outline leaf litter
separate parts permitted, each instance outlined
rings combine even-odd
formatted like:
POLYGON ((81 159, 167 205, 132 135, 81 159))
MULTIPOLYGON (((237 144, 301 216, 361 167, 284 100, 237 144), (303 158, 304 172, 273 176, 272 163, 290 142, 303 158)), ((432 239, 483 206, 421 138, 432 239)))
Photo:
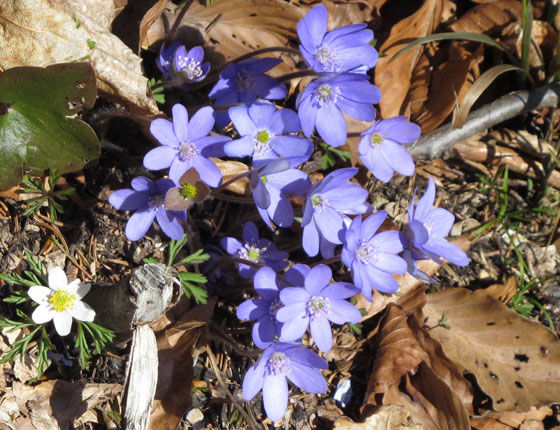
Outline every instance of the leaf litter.
MULTIPOLYGON (((305 394, 295 399, 297 406, 314 405, 306 411, 294 409, 290 417, 296 428, 319 428, 327 422, 339 429, 360 429, 375 426, 436 429, 542 428, 558 423, 558 409, 554 406, 560 398, 560 351, 556 334, 533 319, 527 319, 505 305, 518 293, 515 248, 521 246, 504 240, 505 225, 499 225, 482 237, 472 235, 475 227, 465 221, 470 219, 481 225, 494 217, 504 165, 516 172, 512 183, 508 209, 525 208, 526 199, 558 205, 558 192, 553 189, 544 195, 528 178, 554 180, 558 171, 547 172, 539 144, 530 156, 510 137, 501 136, 496 145, 489 145, 487 133, 480 133, 479 141, 456 146, 445 163, 424 166, 426 172, 440 171, 446 207, 454 211, 470 239, 459 238, 472 255, 472 267, 456 272, 447 265, 428 263, 420 268, 441 282, 426 294, 425 287, 409 277, 400 279, 400 296, 375 295, 373 304, 362 303, 365 314, 359 336, 343 327, 336 335, 342 346, 331 351, 330 358, 340 360, 340 369, 328 371, 329 382, 351 377, 355 391, 350 407, 342 410, 326 397, 315 404, 305 394)), ((491 58, 488 48, 468 42, 437 42, 417 47, 391 62, 392 55, 413 39, 444 31, 481 33, 497 38, 515 55, 521 57, 518 43, 521 2, 500 0, 476 4, 454 17, 447 1, 427 0, 405 17, 395 15, 388 2, 325 2, 340 24, 380 19, 374 26, 392 25, 381 30, 380 50, 385 54, 377 66, 375 82, 386 95, 380 106, 381 116, 410 114, 429 131, 445 122, 480 73, 481 64, 491 58)), ((160 322, 157 341, 161 361, 173 388, 159 386, 152 415, 155 429, 195 425, 182 420, 185 410, 192 406, 206 411, 202 423, 224 424, 220 415, 235 411, 225 389, 239 397, 239 384, 252 352, 238 348, 249 337, 232 314, 231 297, 223 293, 217 305, 175 309, 179 316, 160 322), (210 359, 197 357, 210 318, 217 327, 219 341, 213 342, 217 367, 211 366, 210 359), (221 387, 216 371, 227 384, 221 387)), ((91 57, 103 96, 136 111, 157 113, 155 103, 146 95, 147 81, 140 68, 140 58, 108 31, 116 12, 108 2, 92 0, 81 5, 70 1, 64 8, 54 1, 41 17, 32 14, 14 26, 10 1, 0 7, 0 16, 7 28, 0 45, 15 41, 21 52, 13 50, 0 56, 2 70, 23 64, 43 66, 64 60, 91 57), (58 37, 54 51, 41 49, 42 55, 22 55, 32 42, 43 43, 58 37), (96 52, 110 53, 107 46, 118 46, 129 67, 109 55, 98 58, 96 52), (37 38, 38 30, 54 19, 57 25, 37 38), (62 37, 54 31, 62 22, 65 32, 62 37), (102 7, 103 13, 92 14, 93 7, 102 7)), ((195 1, 177 32, 184 37, 194 33, 213 50, 214 60, 222 63, 258 47, 284 45, 293 41, 296 23, 310 5, 281 1, 217 0, 212 7, 195 1)), ((15 380, 7 383, 0 401, 0 419, 10 427, 12 416, 37 428, 68 428, 82 413, 98 405, 118 411, 118 383, 106 384, 97 382, 69 383, 61 379, 42 381, 32 389, 15 380), (63 413, 55 406, 70 399, 74 401, 63 413)), ((128 276, 130 253, 114 219, 114 211, 98 205, 92 218, 103 223, 96 232, 84 230, 73 247, 85 251, 84 259, 103 269, 96 280, 109 283, 128 276), (103 246, 88 246, 92 234, 103 246)), ((19 267, 23 245, 40 252, 44 248, 37 230, 17 215, 0 220, 0 246, 1 269, 19 267), (24 232, 25 238, 15 240, 16 232, 24 232)), ((523 122, 557 151, 555 110, 530 115, 523 122), (554 125, 547 130, 543 117, 554 125)), ((552 221, 541 213, 531 217, 523 241, 544 245, 556 238, 552 221)), ((223 224, 230 230, 238 229, 238 214, 227 220, 214 215, 224 209, 218 204, 201 211, 197 227, 207 237, 223 224)), ((375 209, 384 209, 397 196, 408 200, 412 186, 424 185, 421 173, 414 180, 381 191, 370 178, 365 180, 372 193, 387 194, 386 202, 381 197, 375 209)), ((560 301, 558 278, 547 278, 545 268, 535 266, 530 276, 542 279, 552 293, 535 292, 536 298, 548 297, 551 313, 560 301)), ((538 24, 532 34, 549 62, 554 50, 547 43, 555 35, 546 24, 538 24)), ((161 239, 157 233, 131 258, 137 265, 144 256, 162 254, 161 239)), ((84 188, 104 202, 102 173, 86 172, 84 188)), ((131 168, 123 157, 116 163, 103 155, 99 165, 112 168, 122 178, 131 168)), ((154 50, 162 41, 143 28, 141 46, 154 50)), ((154 25, 163 17, 172 21, 178 9, 168 4, 160 17, 146 19, 154 25)), ((227 175, 243 174, 243 167, 228 161, 219 166, 227 175)), ((484 94, 481 102, 488 101, 507 85, 502 82, 484 94)), ((261 415, 258 405, 241 405, 254 421, 261 415)), ((225 285, 233 285, 239 280, 225 270, 221 275, 225 285)), ((536 51, 530 51, 531 67, 542 67, 536 51)), ((3 374, 26 375, 4 365, 3 374)), ((66 229, 78 231, 67 219, 63 224, 66 229)), ((18 200, 3 196, 9 207, 18 200)), ((44 7, 39 0, 26 6, 44 7)), ((244 186, 231 191, 244 195, 244 186)), ((99 421, 107 413, 92 414, 99 421)), ((192 232, 194 244, 199 233, 192 232)))

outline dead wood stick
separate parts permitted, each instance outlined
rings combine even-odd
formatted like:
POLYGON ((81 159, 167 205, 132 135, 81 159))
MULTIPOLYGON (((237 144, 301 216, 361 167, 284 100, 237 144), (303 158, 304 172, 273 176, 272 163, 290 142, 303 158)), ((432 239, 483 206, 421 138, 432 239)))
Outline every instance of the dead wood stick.
POLYGON ((414 158, 433 160, 441 156, 443 152, 460 142, 482 131, 514 117, 528 112, 532 110, 558 106, 560 98, 560 83, 554 83, 529 91, 517 91, 504 96, 493 102, 470 113, 465 124, 462 128, 453 128, 450 123, 443 126, 422 136, 408 147, 409 152, 414 158))

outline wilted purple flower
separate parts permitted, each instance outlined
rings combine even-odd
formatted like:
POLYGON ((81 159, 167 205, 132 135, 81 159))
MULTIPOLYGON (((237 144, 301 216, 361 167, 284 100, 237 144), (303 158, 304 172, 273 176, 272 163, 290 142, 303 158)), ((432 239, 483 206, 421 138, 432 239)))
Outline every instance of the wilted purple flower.
POLYGON ((288 227, 292 224, 294 215, 292 206, 288 198, 289 195, 304 195, 311 186, 311 183, 307 174, 298 169, 290 168, 290 164, 287 160, 278 159, 269 162, 265 165, 256 169, 251 172, 250 181, 254 199, 259 213, 267 225, 272 229, 274 228, 271 221, 281 227, 288 227))
POLYGON ((371 207, 365 201, 368 196, 368 192, 357 184, 350 182, 351 178, 357 173, 358 169, 354 168, 346 168, 336 170, 327 175, 322 181, 314 185, 306 199, 302 222, 303 232, 303 248, 309 256, 316 256, 320 250, 324 258, 332 257, 335 245, 343 243, 345 225, 350 223, 350 218, 345 215, 356 215, 368 212, 371 207))
POLYGON ((185 83, 189 83, 198 82, 204 79, 207 75, 210 69, 210 65, 208 62, 202 63, 204 56, 204 49, 200 46, 195 46, 187 52, 185 46, 181 45, 174 51, 174 67, 176 75, 181 76, 185 83))
POLYGON ((332 270, 327 265, 318 265, 310 270, 305 278, 304 287, 286 287, 280 291, 280 300, 285 305, 278 310, 276 317, 279 321, 284 323, 281 329, 282 340, 293 341, 302 337, 309 326, 311 335, 318 348, 325 352, 329 351, 332 346, 332 332, 330 322, 341 325, 347 322, 358 323, 361 319, 360 311, 345 299, 350 297, 360 292, 352 284, 341 282, 329 284, 332 276, 332 270))
POLYGON ((272 421, 280 421, 287 410, 288 396, 288 388, 287 379, 300 388, 310 393, 319 394, 327 391, 327 383, 319 370, 328 368, 326 362, 315 353, 299 345, 288 343, 276 342, 266 349, 256 364, 249 368, 244 378, 242 390, 244 399, 250 401, 262 388, 264 408, 267 415, 272 421))
POLYGON ((360 289, 367 300, 372 301, 372 287, 379 291, 386 293, 392 293, 398 289, 398 284, 391 274, 404 274, 407 270, 407 264, 405 260, 396 255, 404 249, 400 239, 400 234, 397 230, 376 233, 388 214, 384 211, 379 211, 369 216, 363 221, 359 216, 354 219, 346 231, 344 246, 341 256, 344 264, 352 270, 354 284, 360 289))
POLYGON ((132 189, 121 189, 114 192, 109 196, 109 203, 117 209, 122 210, 133 210, 137 211, 129 218, 125 230, 125 234, 129 240, 136 241, 145 235, 155 218, 158 222, 163 232, 172 239, 179 240, 183 238, 184 232, 181 222, 186 220, 186 210, 181 210, 177 211, 173 210, 166 210, 164 207, 164 199, 167 191, 176 185, 170 179, 160 179, 154 183, 149 179, 145 177, 136 177, 131 182, 132 189))
POLYGON ((241 138, 228 143, 223 147, 226 154, 233 157, 253 156, 253 167, 258 167, 271 160, 283 158, 289 161, 292 168, 308 160, 313 150, 313 145, 309 140, 293 135, 283 135, 287 133, 296 133, 301 130, 299 118, 293 110, 287 109, 276 110, 275 105, 268 103, 254 103, 250 107, 238 106, 229 109, 229 115, 241 138))
POLYGON ((253 326, 252 333, 252 337, 256 346, 262 349, 266 348, 274 341, 276 336, 280 336, 280 332, 282 325, 276 318, 276 313, 282 306, 278 296, 279 292, 279 288, 276 281, 276 273, 272 268, 264 266, 256 274, 254 280, 254 286, 259 298, 247 300, 240 304, 237 311, 237 317, 241 320, 256 320, 253 326))
POLYGON ((157 67, 159 68, 162 73, 165 80, 170 80, 174 78, 174 61, 175 51, 182 45, 178 43, 174 43, 167 47, 164 42, 161 46, 159 56, 156 62, 157 67))
POLYGON ((336 147, 345 144, 347 136, 346 122, 342 112, 360 121, 373 121, 375 114, 373 104, 378 103, 381 97, 379 89, 369 82, 369 76, 355 73, 334 74, 329 73, 309 83, 303 92, 298 95, 296 105, 304 134, 309 138, 316 127, 318 133, 325 142, 331 146, 336 147))
POLYGON ((208 95, 215 98, 215 106, 221 106, 241 103, 249 105, 259 98, 276 100, 284 98, 287 94, 286 88, 265 73, 282 62, 282 60, 275 58, 255 58, 236 63, 232 63, 225 67, 220 76, 219 80, 208 95))
POLYGON ((469 264, 469 259, 466 253, 457 246, 445 240, 453 225, 455 218, 453 214, 444 208, 432 208, 435 198, 435 182, 430 176, 426 193, 419 199, 418 203, 414 209, 414 195, 408 210, 409 221, 403 229, 407 244, 406 247, 410 252, 406 254, 412 267, 411 274, 415 274, 417 260, 431 259, 438 263, 443 265, 442 257, 459 266, 465 266, 469 264))
POLYGON ((197 111, 189 122, 188 113, 185 107, 179 104, 175 104, 172 109, 173 117, 173 122, 160 118, 153 120, 150 126, 150 131, 162 146, 157 147, 149 151, 144 158, 144 167, 150 170, 158 170, 170 167, 169 178, 178 184, 184 173, 192 167, 197 171, 201 180, 210 186, 217 187, 222 179, 222 173, 213 161, 207 158, 213 156, 223 156, 223 143, 232 139, 224 136, 208 136, 214 125, 213 110, 209 105, 197 111))
POLYGON ((299 21, 297 28, 298 35, 301 42, 300 50, 309 66, 318 73, 327 72, 361 72, 365 73, 377 63, 378 53, 370 44, 374 36, 372 31, 366 29, 366 24, 357 24, 346 26, 327 32, 327 24, 328 16, 326 7, 322 5, 317 5, 308 12, 304 18, 299 21))
POLYGON ((393 170, 405 176, 411 176, 414 172, 415 165, 411 155, 407 151, 403 144, 412 142, 417 139, 420 135, 421 130, 419 126, 413 123, 409 122, 405 116, 401 116, 378 121, 371 127, 362 133, 362 138, 358 147, 358 152, 363 163, 372 173, 379 180, 386 183, 393 177, 393 170))
POLYGON ((195 169, 191 168, 181 177, 178 184, 179 186, 171 188, 165 196, 164 205, 167 210, 178 210, 189 209, 192 204, 201 202, 210 194, 210 190, 206 184, 200 181, 200 176, 195 169))
MULTIPOLYGON (((268 266, 277 271, 284 269, 288 264, 286 260, 288 253, 282 251, 278 251, 273 243, 266 239, 260 239, 258 230, 254 222, 251 221, 246 223, 243 229, 243 243, 232 237, 226 237, 221 240, 222 247, 231 255, 247 260, 251 261, 262 266, 268 266)), ((250 266, 243 264, 239 264, 239 272, 242 277, 246 278, 250 278, 255 275, 256 269, 250 266)))

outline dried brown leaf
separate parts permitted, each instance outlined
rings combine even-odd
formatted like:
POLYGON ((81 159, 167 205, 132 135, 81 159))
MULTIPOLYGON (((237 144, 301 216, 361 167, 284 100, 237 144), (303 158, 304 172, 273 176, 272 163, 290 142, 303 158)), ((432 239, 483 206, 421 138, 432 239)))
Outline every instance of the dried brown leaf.
POLYGON ((395 404, 391 404, 379 408, 362 423, 358 423, 347 417, 342 417, 336 420, 334 424, 334 430, 367 430, 372 429, 387 430, 391 429, 410 430, 423 430, 421 424, 416 421, 407 407, 395 404))
POLYGON ((411 120, 421 126, 423 133, 433 130, 443 122, 453 110, 456 105, 462 102, 472 84, 467 78, 472 67, 483 59, 483 48, 481 44, 476 51, 472 53, 468 51, 457 42, 453 42, 448 51, 449 60, 442 64, 432 73, 428 99, 419 111, 411 112, 411 120))
POLYGON ((206 305, 199 304, 165 329, 157 333, 158 357, 159 361, 158 374, 158 382, 150 422, 149 429, 160 430, 174 428, 178 426, 184 413, 191 405, 191 394, 193 374, 193 351, 200 335, 202 327, 210 320, 216 302, 216 298, 211 298, 206 305))
MULTIPOLYGON (((230 160, 225 161, 218 159, 212 158, 222 173, 223 178, 221 183, 225 183, 239 175, 248 172, 248 166, 241 162, 230 160)), ((233 182, 224 189, 226 189, 240 195, 245 195, 249 184, 249 180, 246 176, 233 182)))
POLYGON ((494 284, 482 290, 485 293, 495 299, 507 304, 516 293, 517 289, 516 278, 512 275, 505 284, 494 284))
POLYGON ((91 408, 114 397, 121 392, 121 384, 95 384, 73 383, 63 380, 48 380, 32 387, 18 382, 14 382, 13 390, 19 406, 20 413, 30 418, 31 424, 35 430, 67 429, 74 428, 73 422, 91 408))
POLYGON ((146 13, 142 18, 140 23, 139 34, 139 51, 141 48, 146 49, 149 47, 150 43, 148 39, 148 32, 153 23, 160 18, 164 11, 165 7, 170 0, 158 0, 146 13))
POLYGON ((430 335, 441 343, 445 355, 465 370, 474 374, 482 390, 494 400, 493 404, 495 409, 501 411, 526 411, 532 406, 545 405, 560 398, 560 344, 553 333, 540 324, 524 318, 500 302, 482 292, 473 292, 460 288, 451 288, 427 296, 429 300, 423 310, 428 318, 425 324, 435 327, 430 331, 430 335), (436 325, 444 313, 447 318, 446 323, 450 328, 446 328, 436 325))
POLYGON ((0 69, 7 69, 18 66, 36 66, 43 67, 55 63, 90 60, 95 70, 98 88, 108 96, 126 104, 131 108, 140 112, 159 112, 156 103, 147 96, 147 78, 143 76, 140 57, 136 55, 119 39, 110 32, 110 25, 115 13, 112 0, 89 0, 84 2, 59 0, 3 0, 0 4, 0 45, 2 49, 0 56, 0 69))
POLYGON ((439 24, 443 6, 443 0, 425 0, 422 6, 412 15, 398 22, 391 30, 389 37, 379 49, 386 55, 380 58, 376 67, 375 83, 380 89, 383 95, 379 105, 381 110, 381 116, 385 118, 401 115, 409 115, 409 111, 403 111, 403 106, 411 84, 411 76, 421 56, 423 47, 417 47, 410 50, 393 61, 390 61, 392 56, 407 44, 420 37, 430 35, 439 24))
POLYGON ((500 31, 504 27, 511 22, 521 20, 522 8, 521 2, 514 0, 494 0, 496 1, 485 2, 470 9, 459 19, 449 27, 454 31, 459 32, 469 32, 489 34, 494 34, 500 31))

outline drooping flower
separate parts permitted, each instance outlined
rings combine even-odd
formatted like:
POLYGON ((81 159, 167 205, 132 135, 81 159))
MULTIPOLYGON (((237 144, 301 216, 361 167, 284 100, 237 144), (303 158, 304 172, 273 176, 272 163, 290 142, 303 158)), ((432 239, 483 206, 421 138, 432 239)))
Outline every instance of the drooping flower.
POLYGON ((178 185, 182 175, 192 167, 197 171, 202 181, 212 187, 217 187, 222 179, 222 175, 220 170, 213 161, 207 158, 213 156, 223 156, 223 144, 231 139, 225 136, 208 136, 214 126, 213 109, 208 106, 197 111, 189 121, 188 113, 185 107, 179 104, 175 104, 172 109, 173 117, 173 122, 162 118, 154 119, 150 125, 150 131, 161 145, 149 151, 144 158, 144 167, 150 170, 157 170, 169 168, 169 177, 178 185))
POLYGON ((178 186, 170 189, 165 195, 164 204, 165 209, 170 210, 188 210, 192 204, 201 202, 209 195, 210 191, 207 185, 200 181, 200 177, 195 169, 191 168, 180 178, 178 186))
POLYGON ((282 324, 276 318, 277 310, 283 306, 278 297, 279 289, 276 278, 276 273, 272 268, 264 266, 256 274, 254 280, 254 286, 259 298, 247 300, 240 304, 237 311, 237 317, 241 320, 256 320, 253 326, 252 333, 252 337, 256 346, 262 349, 266 348, 275 340, 276 336, 280 336, 282 324))
POLYGON ((180 45, 174 52, 174 63, 175 74, 182 77, 185 83, 192 83, 201 81, 206 77, 210 69, 210 65, 208 62, 202 63, 204 56, 204 49, 200 46, 195 46, 187 52, 184 45, 180 45))
POLYGON ((164 80, 173 80, 175 72, 174 67, 174 58, 176 50, 182 45, 178 43, 174 43, 167 47, 164 42, 161 46, 158 58, 156 62, 157 67, 159 68, 163 75, 164 80))
POLYGON ((290 164, 287 160, 278 159, 269 162, 263 166, 252 170, 250 177, 250 184, 258 211, 266 224, 272 229, 274 229, 272 222, 281 227, 290 227, 294 219, 293 209, 289 200, 288 196, 293 195, 304 195, 311 186, 311 183, 307 174, 298 169, 290 168, 290 164))
POLYGON ((255 58, 236 63, 232 63, 225 67, 220 76, 219 80, 208 95, 215 98, 215 106, 221 106, 241 103, 249 105, 259 99, 275 100, 284 98, 287 94, 286 88, 271 77, 265 74, 268 71, 282 62, 282 60, 275 58, 255 58))
POLYGON ((360 292, 352 284, 341 282, 329 284, 332 276, 332 270, 327 265, 318 265, 310 270, 305 279, 303 287, 286 287, 280 291, 280 299, 284 306, 279 309, 276 315, 277 320, 284 323, 281 329, 282 340, 293 341, 302 337, 309 326, 311 335, 318 348, 324 352, 330 351, 332 344, 332 332, 330 322, 341 325, 347 322, 358 323, 361 319, 360 311, 345 299, 350 297, 360 292))
POLYGON ((304 18, 299 21, 297 31, 301 43, 300 50, 308 65, 315 71, 319 73, 328 72, 360 72, 365 73, 377 63, 378 53, 371 45, 374 36, 371 30, 366 29, 367 24, 357 24, 346 26, 327 32, 327 25, 328 15, 326 7, 322 5, 317 5, 308 12, 304 18))
POLYGON ((320 252, 324 258, 332 258, 335 245, 343 243, 345 226, 350 224, 351 219, 346 215, 354 215, 363 214, 369 211, 371 207, 365 202, 368 196, 368 192, 357 184, 349 181, 357 172, 357 168, 345 168, 336 170, 327 175, 322 181, 314 185, 306 199, 302 222, 303 232, 302 244, 305 251, 309 256, 314 256, 320 252))
POLYGON ((378 121, 371 127, 362 133, 362 138, 358 147, 360 158, 364 164, 373 174, 380 181, 386 183, 393 177, 393 170, 405 176, 411 176, 414 172, 415 165, 412 157, 403 145, 405 143, 411 143, 419 137, 421 131, 419 126, 413 123, 409 122, 405 116, 401 116, 378 121))
MULTIPOLYGON (((243 243, 232 237, 226 237, 221 240, 222 247, 231 255, 247 260, 251 261, 262 266, 268 266, 277 271, 284 269, 289 264, 286 260, 288 253, 277 250, 275 244, 268 240, 263 238, 259 238, 259 233, 255 224, 251 221, 246 223, 243 229, 243 243)), ((256 269, 250 266, 243 264, 239 264, 239 272, 242 277, 249 278, 253 277, 256 273, 256 269)))
POLYGON ((292 168, 308 160, 313 150, 313 144, 308 140, 295 135, 284 135, 288 133, 296 133, 301 130, 300 122, 296 113, 290 109, 277 110, 273 104, 267 103, 254 103, 250 107, 238 106, 229 109, 229 115, 241 138, 227 143, 224 147, 225 154, 234 157, 253 156, 253 167, 258 167, 271 160, 283 158, 289 161, 292 168))
POLYGON ((339 74, 329 73, 309 83, 303 92, 298 95, 296 106, 304 134, 309 138, 316 127, 318 133, 325 142, 331 146, 336 147, 345 144, 347 136, 347 126, 342 112, 358 120, 371 122, 375 117, 374 104, 378 103, 381 98, 381 94, 378 88, 369 82, 369 76, 356 73, 349 73, 339 74))
POLYGON ((267 415, 272 421, 280 421, 285 414, 287 407, 289 390, 287 380, 309 393, 317 394, 327 392, 327 383, 319 370, 328 368, 326 362, 317 354, 299 345, 289 343, 275 342, 266 349, 256 364, 249 368, 245 375, 242 387, 244 400, 250 401, 262 388, 264 408, 267 415))
POLYGON ((432 208, 435 198, 435 182, 430 176, 426 192, 419 200, 415 208, 414 203, 414 195, 408 209, 409 220, 403 230, 407 249, 411 252, 405 253, 410 265, 410 273, 415 275, 417 260, 431 259, 439 264, 443 264, 442 257, 459 266, 465 266, 469 264, 469 259, 466 253, 457 246, 449 242, 445 238, 449 233, 453 225, 455 218, 453 214, 444 208, 432 208))
POLYGON ((117 209, 122 210, 134 210, 135 212, 128 221, 125 230, 126 237, 130 240, 137 241, 147 233, 155 218, 157 220, 163 232, 172 239, 178 240, 182 239, 184 232, 181 221, 186 221, 186 210, 166 210, 164 206, 164 201, 166 193, 176 185, 169 179, 163 179, 153 182, 149 179, 145 177, 136 177, 131 182, 132 189, 121 189, 114 192, 109 196, 109 203, 117 209))
POLYGON ((88 304, 82 302, 82 298, 90 291, 90 284, 82 283, 78 278, 68 284, 65 272, 59 267, 55 267, 48 270, 48 287, 42 286, 33 286, 29 288, 28 294, 31 299, 40 305, 32 312, 32 320, 38 324, 43 324, 53 320, 57 333, 62 336, 67 336, 70 332, 73 318, 79 321, 83 321, 90 322, 94 320, 95 312, 88 304))
POLYGON ((391 274, 404 274, 407 270, 407 264, 405 260, 396 255, 403 250, 399 231, 389 231, 376 233, 388 214, 384 211, 380 211, 371 215, 364 220, 359 216, 354 219, 346 231, 343 251, 341 255, 343 263, 352 270, 354 284, 360 289, 367 300, 372 301, 372 288, 385 293, 392 293, 398 289, 398 284, 391 274))

